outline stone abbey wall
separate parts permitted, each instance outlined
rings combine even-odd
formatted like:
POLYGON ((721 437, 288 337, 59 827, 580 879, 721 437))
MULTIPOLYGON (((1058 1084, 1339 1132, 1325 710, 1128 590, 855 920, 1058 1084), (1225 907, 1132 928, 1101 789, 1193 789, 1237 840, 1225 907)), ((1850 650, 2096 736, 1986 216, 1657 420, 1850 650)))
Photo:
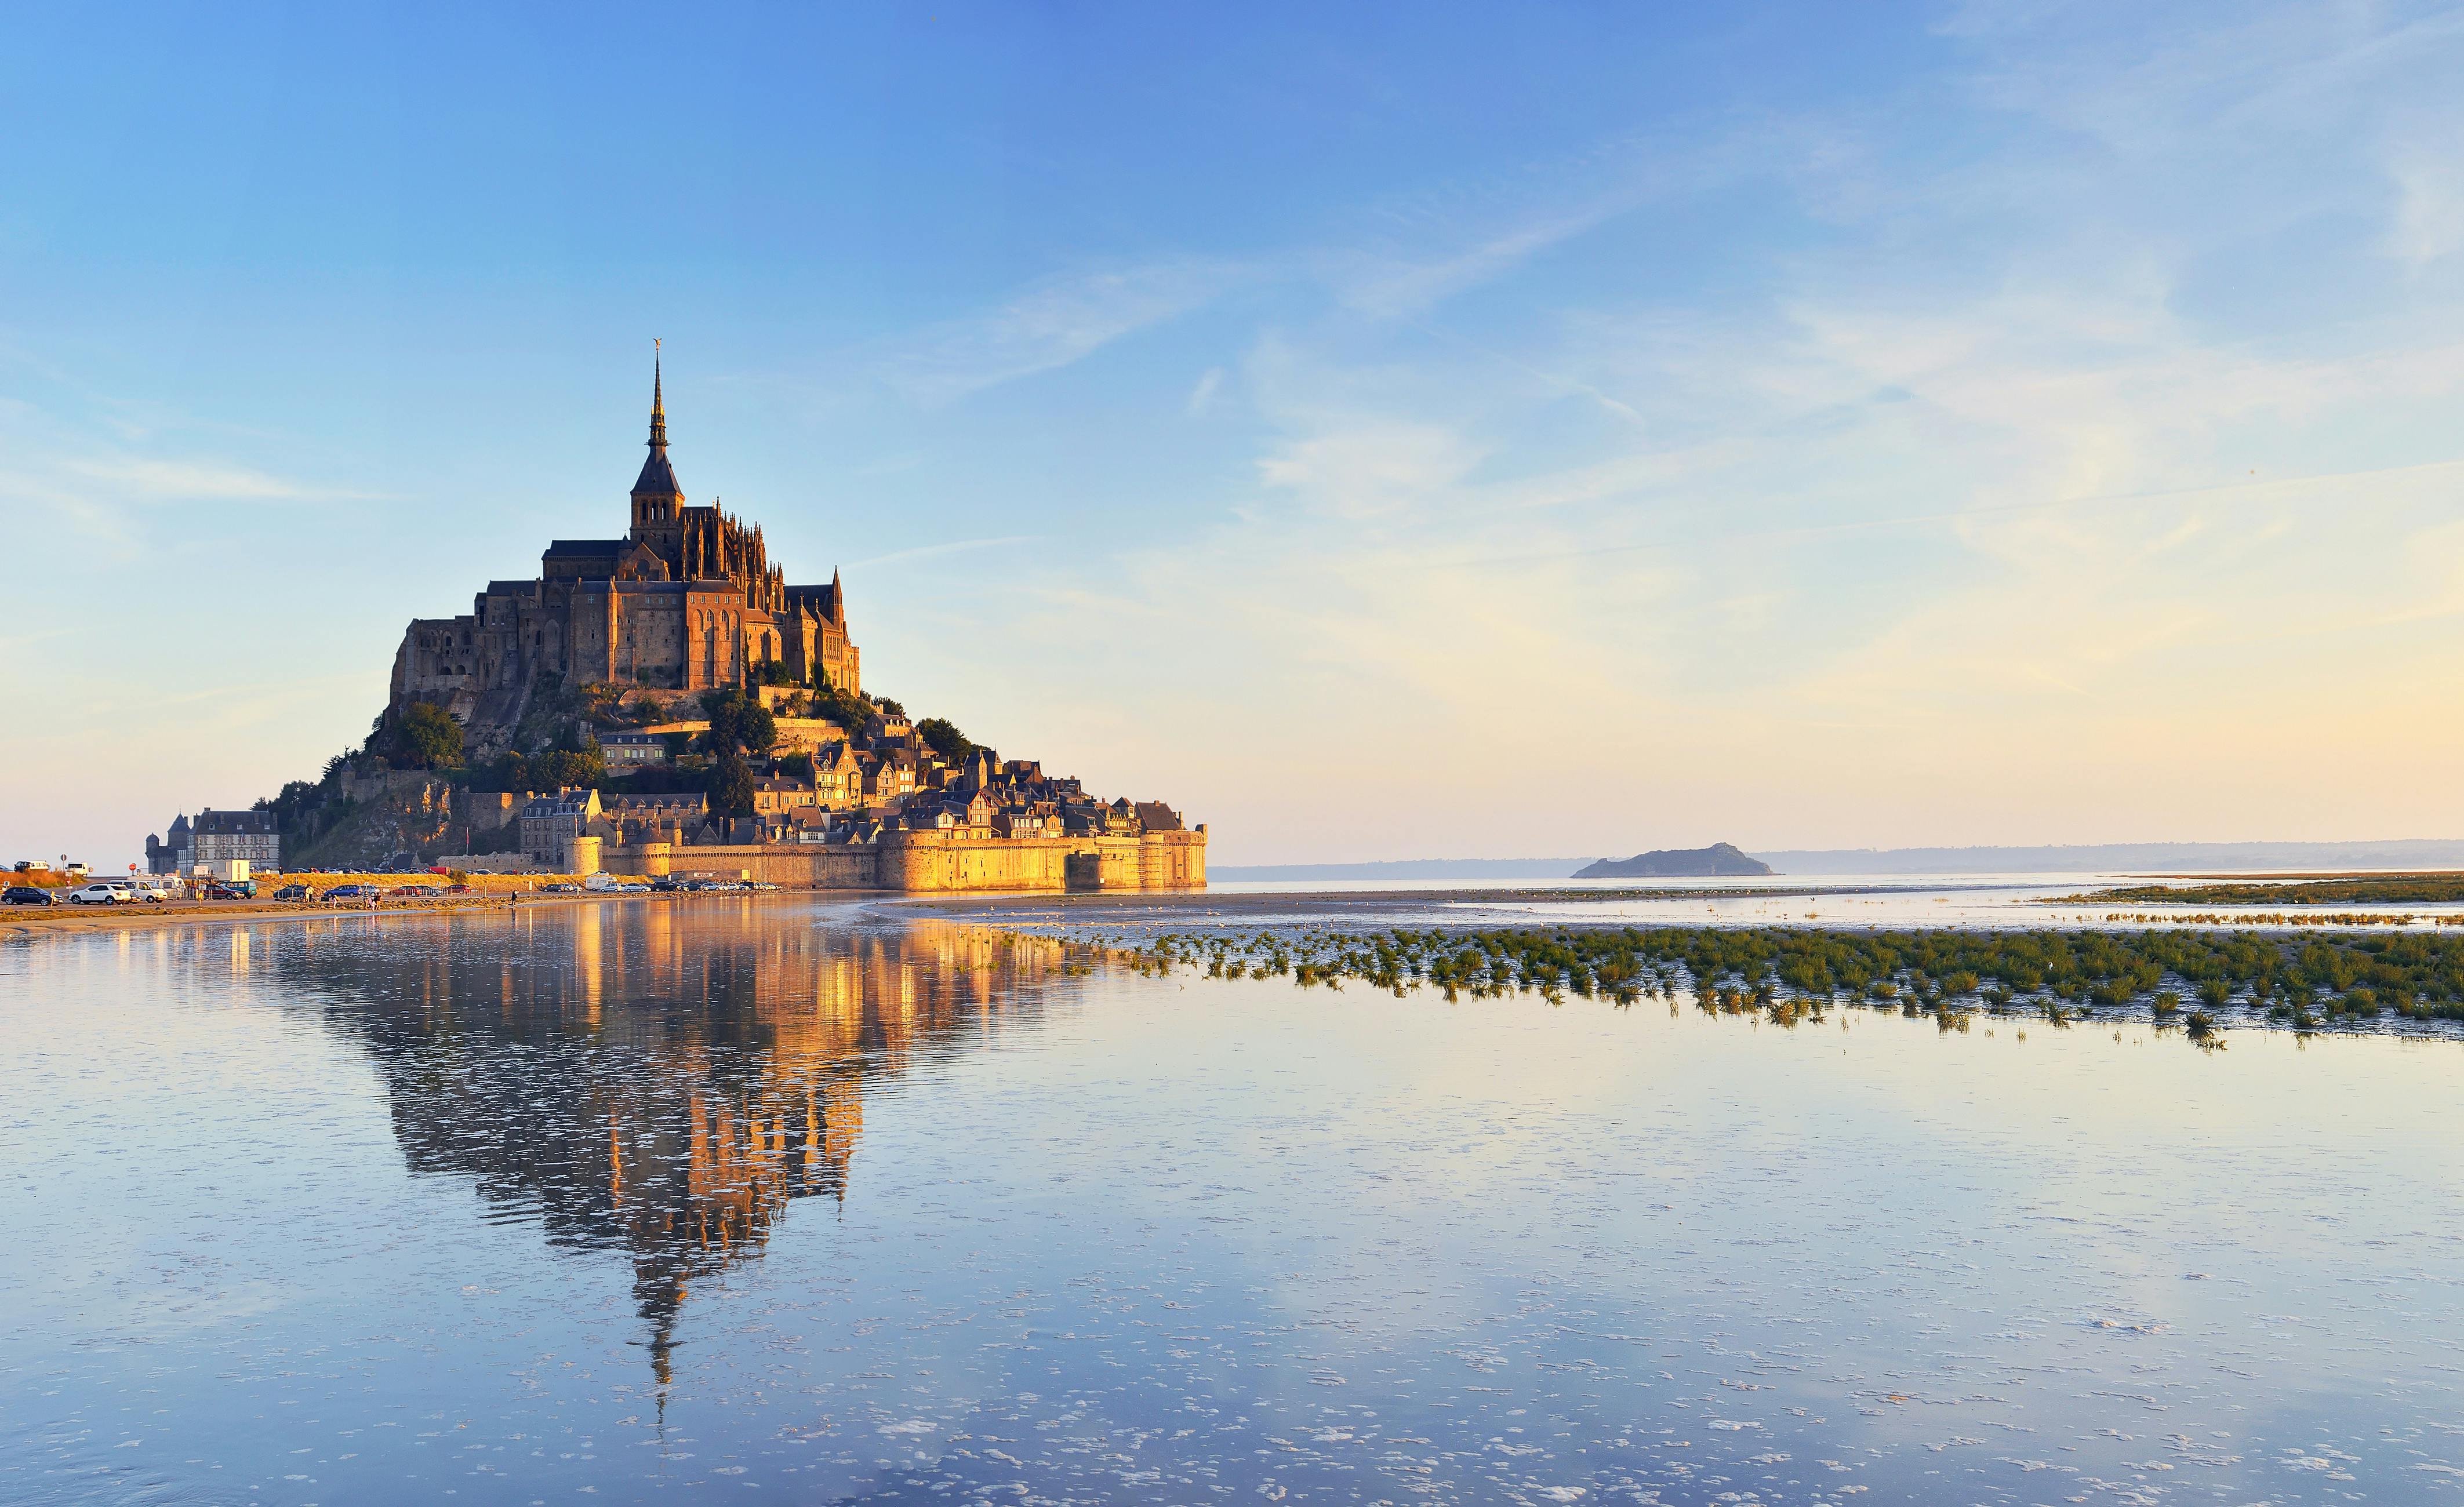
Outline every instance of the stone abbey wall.
POLYGON ((916 893, 1203 888, 1206 835, 1201 830, 1128 836, 989 839, 937 831, 889 834, 871 845, 781 844, 700 845, 651 843, 617 847, 587 837, 570 843, 567 868, 576 875, 596 872, 744 879, 794 887, 885 890, 916 893))
POLYGON ((553 681, 687 691, 745 685, 758 665, 776 660, 800 685, 820 678, 846 692, 861 691, 861 654, 849 638, 843 591, 834 573, 828 584, 793 585, 769 557, 761 530, 711 506, 690 506, 668 458, 662 396, 656 375, 648 456, 630 495, 630 526, 624 537, 552 540, 533 579, 494 581, 474 596, 470 615, 414 620, 406 630, 392 671, 389 706, 398 711, 412 700, 443 705, 487 744, 517 723, 532 688, 553 681))

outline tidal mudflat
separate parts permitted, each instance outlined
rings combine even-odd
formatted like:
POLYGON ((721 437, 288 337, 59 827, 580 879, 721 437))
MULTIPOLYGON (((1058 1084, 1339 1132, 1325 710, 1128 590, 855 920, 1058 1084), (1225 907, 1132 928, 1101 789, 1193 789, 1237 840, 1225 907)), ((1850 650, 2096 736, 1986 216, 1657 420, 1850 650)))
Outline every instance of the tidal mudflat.
POLYGON ((2169 1049, 2152 1024, 1976 1017, 1963 1033, 1892 1012, 1842 1009, 1791 1029, 1656 995, 1634 1004, 1353 988, 1125 966, 1104 950, 919 913, 781 897, 633 901, 508 914, 301 921, 48 938, 0 948, 0 1176, 12 1233, 0 1251, 0 1498, 15 1501, 377 1502, 741 1499, 943 1501, 2338 1502, 2463 1497, 2464 1169, 2447 1150, 2464 1044, 2382 1036, 2241 1032, 2222 1054, 2169 1049))

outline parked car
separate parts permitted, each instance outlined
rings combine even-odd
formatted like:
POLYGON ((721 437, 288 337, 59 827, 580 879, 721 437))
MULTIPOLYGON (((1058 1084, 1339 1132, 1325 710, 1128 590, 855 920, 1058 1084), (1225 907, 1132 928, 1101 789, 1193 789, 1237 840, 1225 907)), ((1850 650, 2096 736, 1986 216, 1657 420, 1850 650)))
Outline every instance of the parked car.
POLYGON ((271 899, 277 901, 305 901, 313 898, 310 887, 303 884, 293 884, 284 885, 273 892, 271 899))
POLYGON ((70 892, 68 899, 71 904, 83 905, 100 905, 132 904, 136 902, 136 896, 124 886, 104 883, 94 883, 70 892))
POLYGON ((442 893, 438 885, 420 884, 395 887, 389 892, 394 898, 428 897, 442 893))
POLYGON ((654 892, 674 892, 686 887, 685 883, 672 877, 662 877, 652 881, 648 887, 654 892))
POLYGON ((324 900, 359 900, 370 898, 379 893, 374 886, 356 884, 347 884, 326 890, 320 898, 324 900))
POLYGON ((256 898, 258 891, 254 881, 211 882, 203 889, 203 898, 209 900, 248 900, 256 898))
POLYGON ((581 886, 573 884, 552 884, 542 886, 541 892, 553 894, 569 894, 581 892, 581 886))
POLYGON ((58 897, 51 890, 37 886, 24 885, 13 885, 7 888, 4 894, 0 894, 0 900, 11 905, 27 905, 53 906, 60 903, 58 897))

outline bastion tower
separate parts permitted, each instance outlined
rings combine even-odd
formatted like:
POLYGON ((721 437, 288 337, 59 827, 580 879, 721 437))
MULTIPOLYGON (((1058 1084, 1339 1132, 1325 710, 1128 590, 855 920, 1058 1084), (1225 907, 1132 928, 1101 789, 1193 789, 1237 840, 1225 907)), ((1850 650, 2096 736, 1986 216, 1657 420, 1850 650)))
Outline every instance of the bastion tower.
POLYGON ((798 682, 820 678, 849 693, 861 691, 859 652, 848 636, 842 587, 835 572, 827 585, 792 585, 769 558, 761 530, 710 506, 690 505, 669 455, 661 361, 656 357, 647 457, 632 487, 628 530, 623 538, 554 539, 543 553, 537 579, 489 581, 465 617, 413 620, 397 653, 389 697, 394 709, 415 700, 442 704, 475 732, 514 724, 534 689, 561 684, 689 691, 747 684, 764 663, 776 662, 798 682))

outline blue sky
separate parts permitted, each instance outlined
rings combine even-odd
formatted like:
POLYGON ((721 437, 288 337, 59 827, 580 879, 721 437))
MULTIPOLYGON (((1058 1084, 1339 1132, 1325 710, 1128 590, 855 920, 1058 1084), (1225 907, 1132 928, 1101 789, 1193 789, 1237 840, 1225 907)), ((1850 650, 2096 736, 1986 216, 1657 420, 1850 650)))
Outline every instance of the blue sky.
POLYGON ((783 8, 773 11, 70 8, 17 18, 0 71, 0 446, 12 552, 0 570, 0 851, 122 862, 175 811, 265 795, 364 733, 407 619, 460 611, 486 579, 529 575, 546 539, 614 532, 640 455, 651 337, 666 339, 674 461, 689 491, 758 519, 798 579, 845 571, 869 686, 1111 792, 1171 799, 1212 826, 1218 862, 1622 852, 1647 847, 2454 835, 2464 592, 2464 11, 2426 6, 2013 6, 783 8))

